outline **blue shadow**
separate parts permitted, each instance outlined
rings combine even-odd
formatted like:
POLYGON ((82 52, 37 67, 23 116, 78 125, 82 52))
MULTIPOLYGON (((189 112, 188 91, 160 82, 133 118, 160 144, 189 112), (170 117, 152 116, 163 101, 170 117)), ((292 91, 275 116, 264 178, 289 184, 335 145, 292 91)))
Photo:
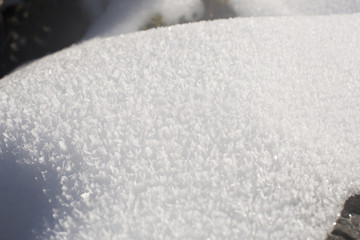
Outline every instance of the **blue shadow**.
POLYGON ((54 206, 56 193, 58 186, 45 192, 45 182, 42 176, 41 171, 37 166, 17 162, 16 155, 13 149, 6 149, 2 148, 0 154, 0 239, 13 240, 29 240, 41 238, 46 239, 46 229, 52 229, 54 222, 52 214, 52 210, 54 206))

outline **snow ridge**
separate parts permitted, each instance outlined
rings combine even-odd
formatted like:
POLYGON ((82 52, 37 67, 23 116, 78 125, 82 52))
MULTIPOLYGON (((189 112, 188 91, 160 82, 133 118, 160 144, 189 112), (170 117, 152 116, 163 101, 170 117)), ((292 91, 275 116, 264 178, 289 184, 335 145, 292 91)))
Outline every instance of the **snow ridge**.
POLYGON ((44 58, 17 71, 0 82, 0 153, 9 152, 10 145, 16 145, 16 151, 11 151, 18 164, 34 165, 42 173, 47 196, 55 198, 52 207, 52 219, 54 226, 42 231, 53 239, 323 239, 344 202, 350 193, 359 192, 360 152, 360 85, 359 14, 348 16, 250 19, 237 19, 184 25, 114 37, 92 40, 44 58), (47 178, 55 173, 57 184, 50 184, 47 178))

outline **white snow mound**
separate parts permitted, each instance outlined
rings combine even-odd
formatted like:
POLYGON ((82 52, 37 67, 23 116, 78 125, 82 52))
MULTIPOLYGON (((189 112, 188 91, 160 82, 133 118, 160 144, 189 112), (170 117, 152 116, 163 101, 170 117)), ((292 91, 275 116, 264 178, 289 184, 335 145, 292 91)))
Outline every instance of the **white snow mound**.
MULTIPOLYGON (((51 200, 51 217, 47 219, 47 228, 37 230, 38 236, 51 235, 49 239, 323 239, 331 228, 346 198, 360 190, 359 172, 360 168, 360 14, 351 15, 320 17, 238 19, 191 24, 89 41, 44 58, 21 69, 0 81, 0 161, 15 161, 19 168, 29 166, 44 191, 44 196, 51 200)), ((7 182, 18 181, 8 172, 0 172, 7 182)))

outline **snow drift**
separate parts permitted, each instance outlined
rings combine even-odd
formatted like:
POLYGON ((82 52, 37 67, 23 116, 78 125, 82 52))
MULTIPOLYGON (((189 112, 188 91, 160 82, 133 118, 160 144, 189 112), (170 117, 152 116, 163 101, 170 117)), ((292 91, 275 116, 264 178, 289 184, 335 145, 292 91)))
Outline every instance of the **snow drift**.
POLYGON ((320 239, 325 237, 347 196, 359 192, 360 152, 360 48, 360 14, 338 16, 237 19, 198 23, 92 40, 51 55, 26 66, 0 81, 0 161, 5 170, 1 171, 0 206, 6 210, 4 219, 24 219, 23 227, 16 221, 7 222, 5 237, 69 239, 320 239), (33 209, 39 209, 38 200, 44 205, 40 213, 33 209))

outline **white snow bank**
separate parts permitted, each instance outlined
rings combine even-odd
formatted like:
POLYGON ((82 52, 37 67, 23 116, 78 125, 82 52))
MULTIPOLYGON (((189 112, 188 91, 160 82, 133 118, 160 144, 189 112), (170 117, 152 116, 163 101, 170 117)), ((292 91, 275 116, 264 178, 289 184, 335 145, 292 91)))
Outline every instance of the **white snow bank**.
POLYGON ((241 16, 264 16, 287 15, 324 15, 331 14, 352 13, 360 11, 360 0, 292 0, 229 0, 230 5, 233 6, 234 10, 241 16))
MULTIPOLYGON (((360 14, 350 16, 238 19, 191 24, 90 41, 44 58, 21 69, 0 81, 0 163, 10 169, 1 173, 3 189, 23 186, 16 177, 25 171, 32 176, 26 196, 33 199, 50 199, 51 209, 39 215, 46 219, 47 228, 31 225, 35 221, 30 212, 25 219, 38 236, 52 234, 51 239, 323 239, 335 220, 345 199, 352 193, 359 193, 360 151, 360 53, 360 14), (43 194, 38 193, 39 186, 45 190, 43 194)), ((5 219, 22 219, 23 212, 15 209, 32 209, 33 205, 22 202, 11 209, 14 200, 24 198, 24 193, 12 195, 0 195, 0 206, 8 211, 5 219)), ((7 235, 16 235, 20 226, 16 221, 7 230, 7 235)))
POLYGON ((184 19, 188 21, 197 19, 201 17, 204 9, 201 0, 183 0, 179 1, 167 0, 122 0, 120 1, 114 0, 110 2, 106 12, 94 25, 85 38, 87 39, 98 35, 105 36, 110 36, 137 31, 146 25, 156 14, 160 14, 163 18, 164 24, 169 25, 177 23, 182 19, 184 19))

